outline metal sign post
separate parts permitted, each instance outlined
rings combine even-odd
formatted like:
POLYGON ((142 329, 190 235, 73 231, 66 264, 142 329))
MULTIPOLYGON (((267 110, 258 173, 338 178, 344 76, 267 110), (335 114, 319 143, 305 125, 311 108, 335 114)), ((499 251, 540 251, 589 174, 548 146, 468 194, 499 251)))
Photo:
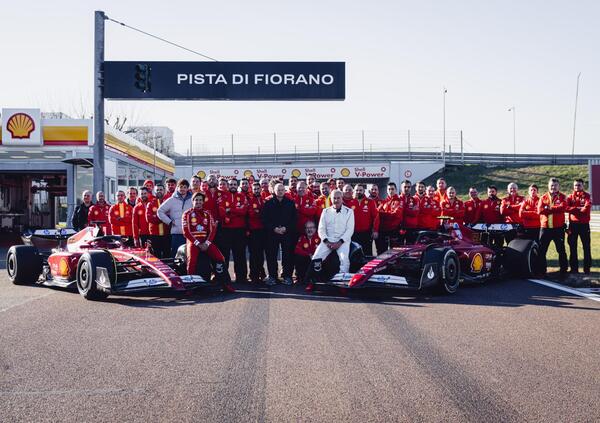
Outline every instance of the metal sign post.
POLYGON ((95 11, 94 59, 94 143, 93 152, 94 156, 93 167, 93 189, 95 193, 99 191, 104 191, 104 90, 103 71, 104 55, 105 15, 103 11, 95 11))

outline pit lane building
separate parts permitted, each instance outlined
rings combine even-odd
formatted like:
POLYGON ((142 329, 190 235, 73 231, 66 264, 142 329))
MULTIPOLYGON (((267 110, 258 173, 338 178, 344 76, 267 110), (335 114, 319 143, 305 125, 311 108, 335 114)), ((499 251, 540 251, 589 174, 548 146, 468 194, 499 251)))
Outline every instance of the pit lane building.
MULTIPOLYGON (((92 190, 93 172, 93 125, 91 119, 43 119, 39 109, 3 109, 1 118, 0 149, 0 229, 19 232, 28 227, 47 228, 66 224, 81 196, 82 191, 86 189, 92 190)), ((133 186, 140 187, 145 179, 161 180, 174 174, 175 165, 173 160, 125 134, 106 125, 105 132, 105 177, 104 190, 108 200, 113 203, 117 190, 133 186)))

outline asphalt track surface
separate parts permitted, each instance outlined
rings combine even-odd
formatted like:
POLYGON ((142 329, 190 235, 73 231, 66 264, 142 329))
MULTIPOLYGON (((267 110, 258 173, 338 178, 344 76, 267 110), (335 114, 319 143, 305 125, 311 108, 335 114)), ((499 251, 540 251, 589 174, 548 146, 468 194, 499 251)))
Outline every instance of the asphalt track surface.
POLYGON ((517 280, 462 287, 456 295, 447 297, 367 294, 343 297, 336 293, 305 295, 301 288, 279 286, 272 290, 246 285, 234 296, 205 291, 189 297, 174 298, 166 294, 108 298, 105 302, 87 302, 74 292, 33 286, 13 286, 0 269, 0 421, 261 421, 485 421, 542 421, 571 422, 600 420, 600 335, 600 303, 525 281, 517 280))

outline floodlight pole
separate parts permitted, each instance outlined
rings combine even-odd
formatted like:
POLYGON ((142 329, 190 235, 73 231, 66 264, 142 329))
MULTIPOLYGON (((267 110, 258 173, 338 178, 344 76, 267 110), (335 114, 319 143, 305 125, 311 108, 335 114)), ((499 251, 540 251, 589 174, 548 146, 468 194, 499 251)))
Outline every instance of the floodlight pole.
POLYGON ((95 11, 94 59, 94 136, 93 159, 93 192, 104 191, 104 106, 103 75, 104 53, 105 24, 106 16, 103 11, 95 11))

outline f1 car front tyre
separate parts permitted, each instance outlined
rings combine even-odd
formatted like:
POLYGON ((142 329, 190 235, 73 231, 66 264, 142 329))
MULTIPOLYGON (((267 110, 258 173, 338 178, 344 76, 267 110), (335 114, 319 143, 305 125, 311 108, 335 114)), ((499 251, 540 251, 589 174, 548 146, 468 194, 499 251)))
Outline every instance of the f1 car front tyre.
POLYGON ((525 239, 513 239, 504 250, 504 261, 503 261, 505 269, 511 274, 518 277, 530 277, 537 273, 540 267, 540 255, 539 246, 536 241, 525 239))
POLYGON ((455 251, 449 249, 445 251, 441 265, 442 267, 442 274, 439 279, 438 292, 442 294, 454 294, 458 289, 460 281, 460 263, 457 255, 455 251))
POLYGON ((13 246, 8 250, 6 265, 9 278, 13 284, 31 284, 36 282, 42 272, 42 260, 36 247, 21 245, 19 246, 13 246))
POLYGON ((105 299, 108 295, 106 292, 99 290, 96 280, 98 273, 98 266, 106 269, 111 285, 115 282, 116 276, 115 264, 112 257, 108 252, 102 251, 91 251, 82 255, 78 263, 77 276, 77 288, 79 293, 87 300, 100 300, 105 299))

